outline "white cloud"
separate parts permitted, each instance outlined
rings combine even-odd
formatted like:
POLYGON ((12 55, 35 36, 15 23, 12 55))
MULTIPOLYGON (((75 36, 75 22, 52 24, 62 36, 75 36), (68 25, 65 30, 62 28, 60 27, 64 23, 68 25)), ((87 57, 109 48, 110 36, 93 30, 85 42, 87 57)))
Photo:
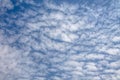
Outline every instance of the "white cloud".
POLYGON ((91 63, 87 63, 85 67, 86 67, 87 70, 92 71, 96 71, 97 69, 97 68, 95 64, 96 63, 89 62, 91 63))
POLYGON ((115 48, 111 48, 113 49, 108 49, 105 51, 109 54, 115 55, 119 54, 120 50, 115 48))
POLYGON ((118 36, 116 36, 111 39, 115 42, 116 42, 120 41, 120 37, 118 36))
POLYGON ((7 9, 10 10, 8 9, 13 9, 14 7, 14 6, 10 0, 3 0, 1 1, 0 2, 0 11, 1 11, 0 15, 3 14, 4 14, 4 13, 7 9))
MULTIPOLYGON (((73 4, 61 3, 63 4, 57 5, 53 2, 45 1, 44 4, 45 9, 37 8, 35 7, 33 8, 37 10, 29 9, 30 10, 25 9, 25 12, 19 12, 19 14, 17 14, 23 16, 18 19, 14 23, 18 25, 16 26, 22 26, 23 29, 19 31, 21 32, 15 36, 9 37, 5 37, 3 33, 6 31, 0 29, 0 72, 2 72, 0 78, 3 79, 8 79, 9 77, 5 77, 9 75, 12 80, 16 77, 21 79, 22 80, 29 80, 33 78, 35 80, 46 80, 49 76, 49 79, 62 80, 69 80, 69 79, 73 80, 86 79, 86 75, 89 79, 99 80, 104 79, 112 79, 116 80, 119 79, 119 70, 117 72, 115 69, 119 69, 120 66, 119 65, 120 61, 116 59, 119 54, 120 50, 113 45, 110 44, 112 44, 111 40, 107 39, 113 34, 117 32, 108 33, 110 32, 108 31, 114 29, 112 28, 107 28, 112 25, 112 22, 106 17, 111 17, 108 15, 102 16, 100 16, 105 14, 104 9, 100 9, 103 7, 101 7, 97 10, 96 8, 83 6, 81 7, 77 5, 73 4), (10 44, 17 42, 22 44, 17 44, 23 48, 21 49, 17 48, 15 43, 12 48, 10 44), (47 11, 47 9, 51 9, 51 12, 47 11), (79 10, 79 8, 81 9, 85 9, 85 11, 83 10, 79 10), (117 61, 112 61, 112 60, 116 60, 117 61), (113 73, 113 76, 110 74, 113 73), (5 43, 4 45, 1 43, 5 43), (109 23, 109 25, 106 24, 109 23), (107 69, 110 68, 109 70, 107 69), (22 77, 23 79, 20 78, 22 77)), ((12 4, 6 5, 6 4, 10 3, 5 0, 4 5, 3 3, 2 7, 6 7, 12 9, 12 4)), ((32 4, 33 7, 36 3, 32 0, 30 2, 27 0, 28 1, 24 1, 28 4, 32 4)), ((113 40, 114 42, 119 41, 119 37, 114 36, 113 40)), ((14 22, 10 17, 11 23, 8 25, 12 25, 14 22)), ((12 15, 12 14, 10 16, 14 17, 12 15)), ((115 18, 115 16, 112 16, 113 17, 115 18)))
POLYGON ((114 68, 119 68, 120 66, 119 67, 120 62, 119 59, 118 61, 112 62, 109 64, 109 67, 114 68))
POLYGON ((85 58, 88 59, 94 60, 95 59, 104 59, 105 58, 104 55, 100 54, 87 54, 85 58))
POLYGON ((17 50, 12 48, 7 45, 0 45, 0 69, 1 67, 0 72, 4 73, 4 79, 5 77, 5 76, 10 75, 14 74, 12 75, 19 74, 21 72, 21 71, 22 70, 17 67, 19 63, 20 59, 21 56, 18 55, 19 53, 17 50))

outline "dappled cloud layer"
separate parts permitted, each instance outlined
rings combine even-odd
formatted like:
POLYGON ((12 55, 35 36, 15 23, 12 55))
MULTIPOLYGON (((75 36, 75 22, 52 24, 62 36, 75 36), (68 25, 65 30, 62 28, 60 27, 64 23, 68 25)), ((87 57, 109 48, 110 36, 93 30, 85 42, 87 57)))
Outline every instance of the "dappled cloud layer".
POLYGON ((1 0, 0 3, 0 80, 120 80, 120 0, 67 0, 45 0, 47 1, 39 0, 1 0))

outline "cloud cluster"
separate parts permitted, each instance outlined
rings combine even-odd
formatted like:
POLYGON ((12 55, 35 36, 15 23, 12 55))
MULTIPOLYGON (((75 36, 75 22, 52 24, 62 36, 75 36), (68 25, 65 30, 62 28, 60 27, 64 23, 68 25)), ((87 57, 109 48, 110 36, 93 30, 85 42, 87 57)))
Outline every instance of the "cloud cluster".
POLYGON ((91 2, 87 0, 86 1, 82 0, 78 3, 71 3, 63 1, 59 4, 55 1, 50 1, 52 0, 40 2, 36 0, 24 0, 26 1, 20 0, 16 1, 12 0, 4 0, 0 2, 0 11, 3 13, 0 13, 0 71, 0 79, 5 80, 107 80, 105 79, 112 80, 120 80, 120 70, 120 46, 119 41, 120 43, 119 26, 119 18, 120 14, 119 13, 120 9, 119 2, 112 0, 110 2, 107 0, 104 3, 103 0, 99 0, 91 2), (99 2, 102 5, 98 5, 99 2))

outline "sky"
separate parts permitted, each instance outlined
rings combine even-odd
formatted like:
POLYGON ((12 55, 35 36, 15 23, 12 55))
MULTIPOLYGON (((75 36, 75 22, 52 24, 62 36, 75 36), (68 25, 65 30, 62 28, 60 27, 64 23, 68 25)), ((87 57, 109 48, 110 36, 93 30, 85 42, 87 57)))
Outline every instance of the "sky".
POLYGON ((0 80, 120 80, 120 0, 0 0, 0 80))

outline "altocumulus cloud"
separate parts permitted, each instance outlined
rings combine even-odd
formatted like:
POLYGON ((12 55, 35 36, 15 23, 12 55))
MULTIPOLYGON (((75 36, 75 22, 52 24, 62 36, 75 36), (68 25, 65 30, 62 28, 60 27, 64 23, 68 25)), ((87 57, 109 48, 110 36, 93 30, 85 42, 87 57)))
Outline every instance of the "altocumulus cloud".
POLYGON ((119 80, 120 78, 120 28, 120 0, 89 0, 59 0, 61 1, 53 0, 45 0, 47 1, 39 0, 1 0, 0 3, 0 80, 119 80))

